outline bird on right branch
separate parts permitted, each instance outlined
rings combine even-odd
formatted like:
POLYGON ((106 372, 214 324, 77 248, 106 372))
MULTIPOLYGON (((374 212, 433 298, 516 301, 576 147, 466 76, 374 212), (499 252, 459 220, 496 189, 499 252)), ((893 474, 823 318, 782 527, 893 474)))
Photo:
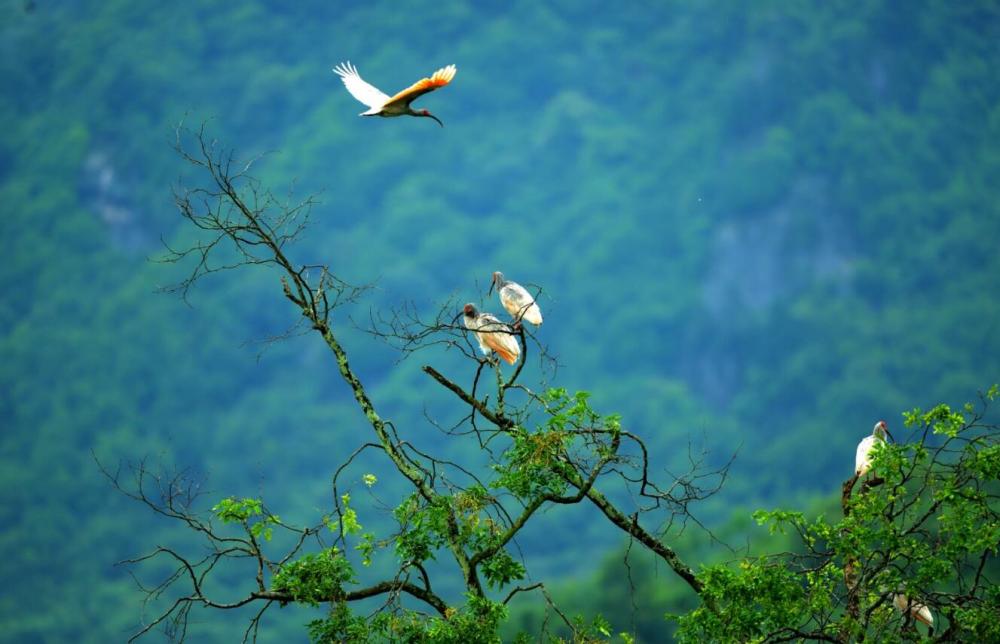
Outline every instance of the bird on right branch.
POLYGON ((490 293, 496 287, 501 302, 504 308, 513 318, 515 328, 522 319, 527 321, 534 325, 541 325, 543 321, 542 315, 539 307, 532 296, 524 287, 517 283, 506 279, 502 272, 497 271, 492 274, 490 293))

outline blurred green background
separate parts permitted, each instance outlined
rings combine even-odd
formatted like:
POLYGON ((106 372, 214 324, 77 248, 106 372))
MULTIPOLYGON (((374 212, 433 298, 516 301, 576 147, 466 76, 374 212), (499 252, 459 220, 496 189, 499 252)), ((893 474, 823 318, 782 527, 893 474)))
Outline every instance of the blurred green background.
MULTIPOLYGON (((115 561, 188 536, 115 493, 101 476, 92 454, 112 466, 140 459, 205 477, 208 497, 261 495, 284 519, 310 521, 329 508, 331 469, 368 437, 362 420, 319 339, 308 336, 261 345, 296 321, 272 273, 248 270, 210 276, 193 290, 189 304, 155 291, 184 277, 179 267, 149 262, 163 247, 192 241, 173 206, 170 188, 191 178, 171 147, 176 123, 200 124, 243 157, 267 152, 257 174, 278 193, 319 194, 310 227, 292 253, 300 262, 325 262, 348 282, 378 282, 370 297, 338 318, 351 357, 381 409, 407 437, 455 457, 475 458, 475 445, 444 438, 423 416, 460 412, 418 369, 424 361, 462 373, 454 356, 431 351, 407 362, 348 323, 409 300, 424 311, 451 296, 475 301, 494 270, 543 288, 541 338, 560 359, 555 385, 593 391, 595 406, 645 437, 661 468, 683 470, 690 450, 717 466, 739 451, 725 489, 695 513, 733 543, 758 539, 748 511, 759 506, 821 507, 851 472, 855 444, 880 417, 897 426, 904 408, 968 400, 1000 375, 1000 10, 996 2, 302 2, 52 2, 17 0, 0 8, 0 253, 0 550, 0 642, 121 642, 139 623, 141 594, 115 561), (391 94, 450 62, 459 68, 453 84, 420 100, 446 127, 424 119, 366 119, 330 68, 353 60, 365 79, 391 94)), ((641 567, 647 590, 633 611, 621 580, 622 538, 584 508, 553 511, 518 541, 535 577, 563 587, 570 611, 601 609, 620 627, 654 640, 665 626, 657 594, 687 597, 668 571, 641 567)), ((193 614, 190 641, 238 641, 247 614, 193 614)), ((309 609, 275 610, 260 636, 264 642, 304 641, 309 609)), ((680 547, 694 563, 727 553, 691 530, 680 547)))

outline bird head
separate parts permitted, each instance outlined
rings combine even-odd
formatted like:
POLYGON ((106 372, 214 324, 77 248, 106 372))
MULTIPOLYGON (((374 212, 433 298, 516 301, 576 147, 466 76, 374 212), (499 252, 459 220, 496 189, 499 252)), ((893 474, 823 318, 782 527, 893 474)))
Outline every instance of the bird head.
POLYGON ((463 312, 465 316, 471 318, 476 317, 477 311, 474 305, 470 303, 466 303, 463 308, 463 312))
POLYGON ((499 289, 504 281, 504 277, 502 273, 497 271, 492 274, 492 279, 490 287, 488 293, 491 294, 494 286, 499 289))
MULTIPOLYGON (((892 438, 890 433, 889 435, 888 427, 886 421, 880 419, 875 425, 873 429, 873 435, 880 438, 884 439, 887 435, 892 438)), ((895 440, 893 437, 893 443, 895 440)))
POLYGON ((431 118, 436 121, 437 121, 440 126, 443 127, 443 123, 438 118, 433 115, 426 109, 423 109, 417 112, 419 116, 431 118))

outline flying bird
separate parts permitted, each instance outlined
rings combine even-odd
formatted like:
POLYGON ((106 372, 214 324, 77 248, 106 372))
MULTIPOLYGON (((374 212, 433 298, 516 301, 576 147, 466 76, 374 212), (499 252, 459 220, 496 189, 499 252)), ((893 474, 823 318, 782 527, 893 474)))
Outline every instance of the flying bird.
POLYGON ((404 115, 432 118, 443 127, 443 123, 426 109, 414 111, 411 107, 411 103, 422 95, 449 84, 456 74, 456 68, 454 64, 439 69, 429 78, 424 78, 391 97, 385 94, 361 78, 356 68, 348 61, 337 66, 332 70, 342 78, 345 86, 354 98, 370 108, 360 116, 396 117, 404 115))
POLYGON ((898 592, 893 595, 893 605, 899 612, 905 615, 907 613, 915 619, 923 623, 933 629, 934 621, 933 614, 928 606, 915 600, 911 600, 904 593, 898 592))
POLYGON ((887 425, 884 420, 880 420, 875 424, 872 434, 866 437, 858 444, 856 452, 856 475, 860 477, 867 473, 870 469, 872 464, 871 454, 877 442, 885 443, 885 439, 887 434, 891 437, 888 433, 887 425))
POLYGON ((540 309, 534 299, 526 289, 518 283, 505 279, 503 274, 498 271, 493 273, 490 293, 495 286, 504 309, 514 318, 515 325, 523 319, 537 326, 542 324, 543 320, 540 309))
POLYGON ((463 321, 466 328, 473 331, 483 353, 488 356, 491 351, 495 352, 503 359, 510 364, 514 364, 518 359, 520 352, 520 347, 514 336, 511 328, 489 313, 480 313, 472 303, 465 305, 463 311, 464 315, 463 321))

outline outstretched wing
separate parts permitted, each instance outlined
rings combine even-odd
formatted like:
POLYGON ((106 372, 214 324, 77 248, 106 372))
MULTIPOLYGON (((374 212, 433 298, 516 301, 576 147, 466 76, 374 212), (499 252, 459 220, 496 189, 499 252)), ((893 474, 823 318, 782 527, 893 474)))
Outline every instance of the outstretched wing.
POLYGON ((387 95, 361 78, 356 68, 348 61, 339 65, 332 70, 342 78, 345 86, 352 96, 370 108, 375 109, 383 107, 390 99, 387 95))
POLYGON ((426 93, 449 84, 456 74, 456 66, 452 64, 438 70, 429 78, 425 78, 417 82, 388 99, 385 104, 387 106, 394 104, 400 104, 409 105, 412 101, 426 93))

